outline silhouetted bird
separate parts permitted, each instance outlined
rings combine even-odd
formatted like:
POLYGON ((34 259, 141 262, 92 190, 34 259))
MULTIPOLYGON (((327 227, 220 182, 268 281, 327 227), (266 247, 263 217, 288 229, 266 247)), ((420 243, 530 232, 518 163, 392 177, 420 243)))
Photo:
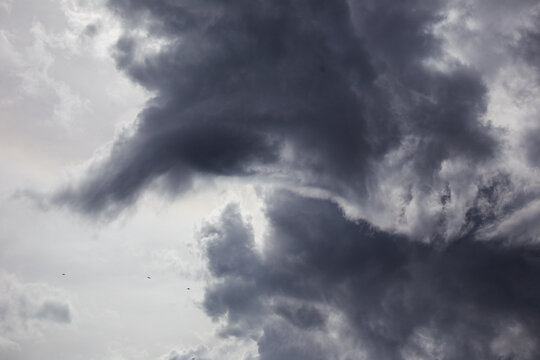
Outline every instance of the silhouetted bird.
POLYGON ((65 276, 67 274, 63 273, 62 272, 62 276, 65 276))
POLYGON ((151 279, 151 277, 149 276, 146 277, 149 279, 151 279))

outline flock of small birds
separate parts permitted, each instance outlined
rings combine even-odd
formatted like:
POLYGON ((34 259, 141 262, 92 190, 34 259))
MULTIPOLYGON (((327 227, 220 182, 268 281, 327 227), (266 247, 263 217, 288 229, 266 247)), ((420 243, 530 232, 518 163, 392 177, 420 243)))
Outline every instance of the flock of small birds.
MULTIPOLYGON (((66 273, 63 273, 60 275, 65 276, 66 276, 66 273)), ((147 279, 151 279, 151 277, 149 276, 147 276, 147 279)), ((187 287, 186 290, 190 290, 190 287, 187 287)))

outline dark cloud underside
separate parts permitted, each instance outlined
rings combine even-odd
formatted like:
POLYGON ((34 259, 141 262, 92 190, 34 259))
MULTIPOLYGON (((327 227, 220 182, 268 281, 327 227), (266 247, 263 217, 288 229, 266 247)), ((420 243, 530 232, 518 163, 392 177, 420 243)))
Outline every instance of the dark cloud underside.
POLYGON ((406 144, 408 154, 402 161, 423 179, 435 176, 446 159, 462 158, 475 162, 491 158, 498 147, 492 131, 479 120, 485 110, 486 89, 479 75, 460 64, 450 73, 435 72, 422 62, 441 53, 440 45, 429 30, 440 18, 443 3, 416 1, 406 6, 394 1, 348 3, 344 1, 291 1, 273 2, 251 1, 220 2, 212 1, 128 1, 110 0, 110 7, 125 21, 128 29, 145 23, 147 38, 127 30, 117 44, 115 54, 118 67, 155 94, 141 113, 134 133, 117 141, 108 159, 96 167, 83 183, 58 195, 57 200, 91 213, 119 204, 131 203, 153 180, 163 177, 181 191, 187 189, 194 176, 264 176, 327 189, 338 194, 364 198, 373 171, 386 154, 406 144), (158 51, 149 52, 148 46, 164 43, 158 51))
POLYGON ((206 225, 201 234, 207 242, 207 253, 210 270, 216 281, 206 290, 205 307, 210 316, 226 319, 223 335, 258 336, 260 359, 358 359, 363 351, 369 359, 534 359, 540 356, 537 340, 540 335, 540 293, 536 286, 540 279, 540 248, 536 246, 509 246, 502 242, 479 242, 469 236, 463 237, 448 245, 419 243, 377 229, 365 222, 347 220, 336 205, 324 200, 307 199, 282 191, 269 199, 267 213, 270 228, 262 252, 256 252, 251 228, 245 224, 234 206, 228 207, 217 222, 206 225), (337 339, 329 336, 333 325, 326 320, 336 313, 345 319, 337 339))

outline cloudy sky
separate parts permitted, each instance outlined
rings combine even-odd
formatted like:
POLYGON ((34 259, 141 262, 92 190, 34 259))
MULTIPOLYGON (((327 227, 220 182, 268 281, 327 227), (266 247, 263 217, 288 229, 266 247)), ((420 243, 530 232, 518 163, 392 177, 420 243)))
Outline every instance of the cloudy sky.
POLYGON ((209 360, 327 360, 445 360, 472 359, 531 360, 540 358, 540 11, 539 0, 272 0, 0 0, 0 359, 209 360))

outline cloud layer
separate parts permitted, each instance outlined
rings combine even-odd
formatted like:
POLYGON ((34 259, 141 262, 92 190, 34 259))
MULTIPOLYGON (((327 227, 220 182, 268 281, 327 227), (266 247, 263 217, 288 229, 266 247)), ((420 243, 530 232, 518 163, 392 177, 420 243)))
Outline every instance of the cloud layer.
POLYGON ((467 234, 448 245, 419 243, 375 228, 365 221, 353 221, 345 218, 338 206, 327 201, 304 198, 289 192, 279 192, 268 198, 269 231, 262 251, 256 250, 252 229, 242 219, 236 206, 228 206, 217 221, 206 225, 200 233, 206 244, 209 268, 215 280, 208 288, 204 303, 206 311, 214 318, 224 320, 223 336, 254 337, 257 342, 261 359, 536 359, 540 354, 539 344, 540 292, 535 290, 540 279, 540 248, 536 246, 509 246, 504 240, 480 242, 467 234))
MULTIPOLYGON (((538 238, 539 184, 536 173, 539 162, 538 45, 538 2, 519 0, 511 8, 501 1, 365 1, 182 1, 109 0, 109 9, 123 22, 124 31, 112 51, 118 68, 153 95, 132 126, 117 138, 105 156, 92 164, 81 180, 56 192, 53 201, 90 215, 113 214, 133 204, 145 190, 157 186, 175 195, 189 191, 198 180, 230 177, 261 185, 268 224, 262 250, 255 246, 253 231, 233 205, 226 207, 218 221, 207 223, 201 230, 210 277, 204 303, 207 314, 221 323, 223 337, 255 339, 259 359, 536 359, 539 355, 540 294, 534 288, 540 279, 538 238)), ((186 358, 186 354, 171 353, 170 358, 186 358)))
POLYGON ((135 81, 154 93, 131 134, 117 140, 108 158, 94 169, 79 187, 59 193, 57 199, 91 213, 134 201, 142 190, 159 177, 175 189, 186 190, 195 176, 252 176, 325 189, 337 194, 362 199, 377 191, 372 185, 381 176, 394 175, 395 169, 380 164, 409 168, 412 178, 406 181, 430 186, 445 160, 464 159, 471 164, 492 159, 499 145, 493 128, 481 119, 486 109, 486 88, 479 74, 456 61, 447 72, 432 70, 424 61, 442 57, 441 45, 430 31, 439 19, 443 3, 416 1, 414 6, 390 1, 352 4, 342 1, 332 3, 305 1, 270 4, 243 2, 226 5, 212 1, 175 4, 161 0, 150 5, 136 1, 111 1, 110 6, 130 27, 139 22, 147 25, 125 33, 115 46, 117 65, 135 81), (389 164, 390 156, 397 156, 399 164, 389 164))

